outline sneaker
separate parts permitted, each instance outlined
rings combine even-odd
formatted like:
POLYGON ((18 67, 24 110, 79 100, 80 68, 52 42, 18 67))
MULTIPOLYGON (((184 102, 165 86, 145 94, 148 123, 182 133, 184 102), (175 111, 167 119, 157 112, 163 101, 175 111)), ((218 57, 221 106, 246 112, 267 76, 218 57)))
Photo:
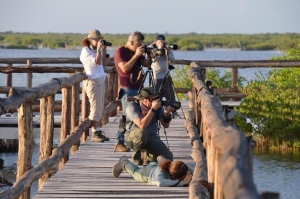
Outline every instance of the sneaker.
POLYGON ((114 150, 116 152, 128 152, 131 150, 125 146, 124 143, 119 144, 115 145, 114 150))
POLYGON ((123 170, 125 170, 124 166, 125 164, 128 160, 129 159, 125 156, 123 156, 119 159, 118 163, 113 166, 112 172, 112 176, 115 178, 119 177, 123 170))
POLYGON ((96 131, 99 137, 103 139, 105 141, 109 141, 109 137, 105 136, 105 133, 101 130, 97 131, 96 131))
POLYGON ((91 140, 94 142, 104 142, 104 138, 100 137, 97 131, 96 132, 92 132, 92 135, 91 140))

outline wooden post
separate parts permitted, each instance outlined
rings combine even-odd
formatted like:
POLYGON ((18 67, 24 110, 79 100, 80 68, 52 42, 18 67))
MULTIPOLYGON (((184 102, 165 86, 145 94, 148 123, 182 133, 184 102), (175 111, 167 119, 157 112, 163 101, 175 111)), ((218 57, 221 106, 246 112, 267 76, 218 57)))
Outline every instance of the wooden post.
POLYGON ((231 87, 232 87, 234 91, 237 91, 238 75, 238 68, 232 68, 232 83, 231 87))
MULTIPOLYGON (((71 124, 70 126, 71 120, 71 88, 69 87, 70 88, 65 88, 61 89, 62 91, 62 104, 61 123, 60 142, 61 143, 66 139, 69 134, 70 136, 70 130, 71 124)), ((61 169, 66 162, 68 161, 69 153, 66 153, 64 158, 61 161, 59 165, 59 169, 61 169)))
MULTIPOLYGON (((82 121, 89 116, 89 103, 88 98, 85 91, 84 84, 85 81, 83 81, 82 84, 82 100, 81 117, 81 121, 82 121)), ((87 137, 89 134, 89 129, 87 129, 87 131, 86 129, 82 135, 81 142, 82 143, 84 143, 86 141, 87 137)))
MULTIPOLYGON (((113 73, 109 73, 107 76, 107 82, 108 82, 106 90, 107 90, 107 100, 108 102, 113 101, 115 100, 114 95, 114 86, 113 77, 113 73)), ((111 113, 107 116, 114 116, 113 113, 111 113)))
MULTIPOLYGON (((32 106, 31 102, 25 102, 21 104, 21 105, 18 109, 18 127, 19 148, 18 155, 17 170, 16 181, 18 181, 24 174, 26 172, 31 169, 31 164, 33 149, 33 127, 32 120, 33 122, 32 115, 32 106)), ((22 199, 29 199, 30 197, 30 188, 29 188, 19 197, 22 199)))
MULTIPOLYGON (((103 107, 105 108, 108 104, 109 103, 108 98, 110 90, 109 91, 108 84, 108 79, 106 78, 105 84, 105 88, 104 103, 103 101, 104 105, 103 107)), ((107 114, 103 114, 102 117, 101 122, 101 126, 103 126, 108 123, 108 116, 107 114)))
MULTIPOLYGON (((79 122, 79 83, 77 83, 72 86, 72 93, 71 110, 71 132, 73 133, 75 131, 75 127, 78 126, 79 122)), ((79 148, 80 142, 76 143, 78 144, 72 146, 71 150, 71 154, 74 154, 79 148)))
MULTIPOLYGON (((40 146, 39 161, 40 163, 52 155, 53 141, 54 121, 54 107, 55 95, 46 98, 42 98, 40 101, 40 146)), ((38 190, 41 190, 44 184, 51 176, 51 172, 45 172, 41 178, 39 180, 38 186, 38 190)))
MULTIPOLYGON (((7 76, 7 77, 6 81, 7 79, 6 83, 7 88, 8 87, 12 87, 12 73, 8 73, 7 76)), ((11 68, 12 66, 12 64, 6 64, 8 65, 6 66, 11 68)), ((9 94, 7 92, 6 96, 8 97, 9 94)))
MULTIPOLYGON (((32 73, 27 73, 27 88, 31 88, 32 86, 32 73)), ((30 68, 32 64, 32 61, 31 60, 27 60, 27 66, 25 67, 30 68)))

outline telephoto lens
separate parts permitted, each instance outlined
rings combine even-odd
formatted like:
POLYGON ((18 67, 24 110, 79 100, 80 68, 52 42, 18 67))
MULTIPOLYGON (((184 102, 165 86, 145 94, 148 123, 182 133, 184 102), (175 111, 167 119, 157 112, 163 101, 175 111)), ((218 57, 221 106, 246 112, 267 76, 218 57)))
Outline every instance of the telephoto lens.
POLYGON ((178 45, 176 44, 166 44, 165 46, 168 48, 175 50, 179 49, 178 48, 178 45))

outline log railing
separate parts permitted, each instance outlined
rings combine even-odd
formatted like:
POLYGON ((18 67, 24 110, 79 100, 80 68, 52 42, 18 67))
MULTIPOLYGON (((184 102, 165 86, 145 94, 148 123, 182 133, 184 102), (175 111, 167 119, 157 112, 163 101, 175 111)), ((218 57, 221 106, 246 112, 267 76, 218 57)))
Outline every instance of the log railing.
MULTIPOLYGON (((0 88, 0 93, 4 93, 7 92, 7 88, 11 87, 12 83, 12 73, 28 73, 27 86, 32 85, 30 75, 32 73, 71 73, 84 71, 82 65, 78 66, 59 66, 51 65, 45 66, 45 64, 81 64, 79 58, 32 58, 28 59, 24 58, 0 58, 0 64, 6 64, 6 67, 0 66, 0 73, 6 73, 7 75, 6 88, 0 88), (16 64, 19 66, 12 66, 16 64)), ((221 98, 230 98, 241 99, 245 97, 245 95, 237 91, 238 71, 239 68, 243 69, 246 68, 269 68, 274 67, 278 68, 283 67, 300 67, 300 60, 289 61, 283 60, 272 61, 268 60, 261 60, 229 61, 222 61, 216 60, 210 61, 188 60, 175 60, 173 64, 182 65, 189 65, 193 62, 197 63, 200 67, 206 67, 231 68, 232 72, 232 79, 231 88, 225 89, 217 89, 216 94, 221 98)), ((109 58, 108 67, 104 67, 107 73, 116 72, 114 65, 113 58, 109 58)), ((189 90, 185 89, 177 88, 178 93, 179 92, 185 93, 189 90)))
MULTIPOLYGON (((192 156, 196 163, 195 173, 190 188, 190 198, 208 198, 210 193, 210 198, 237 198, 241 197, 252 198, 259 198, 252 180, 251 152, 248 141, 243 134, 226 123, 218 98, 213 96, 204 83, 205 77, 205 70, 201 67, 223 67, 236 69, 232 75, 237 75, 237 68, 262 67, 300 67, 300 61, 198 61, 194 62, 186 60, 176 60, 175 64, 191 64, 192 67, 189 72, 190 78, 194 81, 192 90, 194 103, 189 104, 192 110, 186 113, 186 125, 192 144, 192 156), (203 137, 203 146, 198 137, 203 137), (206 156, 203 154, 206 149, 206 156)), ((68 78, 55 78, 49 83, 34 88, 11 88, 7 99, 0 99, 0 115, 5 113, 18 111, 19 123, 19 148, 18 163, 24 161, 17 170, 17 182, 12 188, 0 193, 1 198, 16 198, 22 193, 22 198, 29 198, 29 187, 36 179, 40 178, 39 184, 40 188, 51 174, 52 170, 57 168, 72 146, 73 153, 77 149, 80 138, 83 143, 86 139, 88 126, 91 125, 87 119, 79 124, 79 110, 76 106, 79 102, 79 82, 86 78, 85 73, 78 73, 68 78), (30 170, 30 166, 32 151, 32 101, 40 99, 40 111, 41 121, 45 121, 41 127, 41 145, 46 146, 41 150, 40 163, 30 170), (55 95, 61 90, 62 96, 62 112, 65 116, 61 122, 62 129, 60 146, 52 154, 53 118, 55 95)), ((34 58, 30 59, 0 59, 0 63, 6 63, 7 67, 0 67, 0 72, 7 74, 6 88, 11 87, 12 78, 11 73, 69 73, 78 72, 83 70, 82 66, 78 67, 37 66, 33 64, 57 63, 80 64, 79 58, 34 58), (25 68, 20 66, 11 66, 15 64, 26 64, 25 68)), ((117 104, 113 102, 116 98, 117 92, 117 77, 114 67, 105 67, 105 71, 109 73, 108 78, 107 100, 104 115, 116 110, 117 104)), ((82 97, 81 118, 86 118, 88 114, 87 98, 82 88, 82 97)), ((32 77, 28 74, 27 87, 31 87, 32 77)), ((178 89, 187 93, 190 89, 178 89)), ((108 65, 113 66, 112 58, 108 65)), ((104 119, 101 124, 106 124, 104 119)), ((237 85, 233 81, 232 85, 237 85)))
MULTIPOLYGON (((188 115, 195 115, 195 125, 198 127, 199 133, 203 138, 203 144, 206 151, 207 165, 207 171, 208 189, 211 195, 211 198, 219 199, 226 198, 260 198, 255 188, 253 181, 251 167, 251 154, 249 143, 243 133, 227 124, 224 116, 222 112, 222 107, 218 98, 212 95, 204 82, 205 78, 205 69, 200 67, 197 63, 192 63, 188 73, 193 82, 193 98, 194 102, 193 106, 194 112, 188 115)), ((198 150, 197 157, 202 161, 206 161, 202 153, 202 145, 198 143, 198 147, 192 146, 198 150)), ((196 136, 191 140, 199 140, 196 136)))
MULTIPOLYGON (((79 106, 82 105, 81 110, 81 121, 89 115, 88 104, 88 100, 82 87, 82 99, 80 103, 79 83, 87 78, 86 74, 81 72, 77 72, 69 77, 55 78, 48 83, 32 88, 11 88, 7 98, 0 98, 0 114, 18 112, 18 139, 19 143, 18 152, 18 161, 16 182, 13 187, 0 193, 0 198, 18 198, 21 194, 21 198, 30 198, 30 185, 37 179, 39 179, 39 189, 41 189, 44 183, 51 175, 53 170, 60 169, 68 159, 69 149, 73 153, 77 150, 80 142, 85 142, 88 135, 88 131, 90 124, 89 120, 87 119, 79 124, 79 119, 80 115, 79 106), (34 169, 30 170, 33 150, 33 125, 32 102, 40 99, 40 143, 39 164, 34 167, 34 169), (61 91, 62 95, 61 106, 61 123, 60 144, 55 152, 52 152, 53 144, 54 114, 54 109, 55 95, 61 91)), ((117 79, 117 75, 114 71, 114 68, 111 67, 105 70, 109 72, 108 77, 105 102, 106 107, 103 112, 102 125, 107 123, 107 118, 109 113, 116 114, 116 110, 120 103, 115 103, 118 88, 117 79)), ((30 75, 29 76, 30 82, 32 82, 30 75)), ((11 77, 7 78, 11 81, 11 77)))

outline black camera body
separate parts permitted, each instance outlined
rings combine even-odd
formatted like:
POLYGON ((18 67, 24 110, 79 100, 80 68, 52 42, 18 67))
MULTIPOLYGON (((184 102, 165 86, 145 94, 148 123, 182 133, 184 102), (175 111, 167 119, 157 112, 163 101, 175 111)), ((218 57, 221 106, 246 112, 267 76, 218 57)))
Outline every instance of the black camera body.
POLYGON ((102 39, 103 45, 108 46, 112 46, 112 43, 107 41, 103 39, 103 41, 102 39))
POLYGON ((165 50, 166 48, 169 49, 177 50, 178 49, 178 45, 174 44, 167 44, 167 43, 162 47, 164 48, 157 48, 156 44, 152 44, 154 45, 151 47, 146 47, 145 45, 144 49, 145 47, 145 52, 149 55, 153 55, 158 57, 165 56, 165 50))
POLYGON ((163 98, 161 97, 156 98, 161 100, 161 105, 164 106, 170 106, 176 110, 180 109, 181 107, 181 102, 177 101, 165 100, 161 99, 163 98))

